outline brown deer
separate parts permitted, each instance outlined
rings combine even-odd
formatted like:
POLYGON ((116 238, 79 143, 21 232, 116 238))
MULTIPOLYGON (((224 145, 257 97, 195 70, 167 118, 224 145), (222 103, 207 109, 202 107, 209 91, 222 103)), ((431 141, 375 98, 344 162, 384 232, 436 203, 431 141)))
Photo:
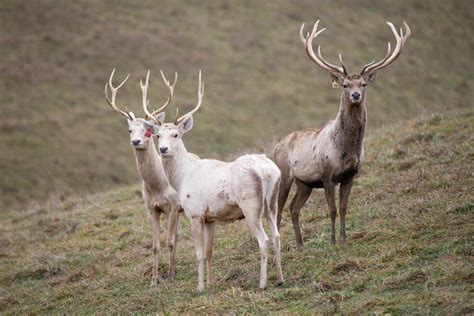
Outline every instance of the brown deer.
POLYGON ((359 74, 348 74, 347 70, 340 55, 341 68, 330 63, 322 58, 320 45, 316 56, 312 46, 313 40, 326 29, 318 29, 319 19, 314 25, 311 34, 303 35, 304 22, 300 30, 300 38, 310 59, 320 67, 329 72, 334 87, 342 86, 342 94, 338 113, 335 120, 329 122, 321 129, 310 128, 291 133, 278 143, 274 149, 274 160, 282 172, 282 176, 278 202, 278 225, 280 225, 283 208, 287 199, 292 183, 296 182, 296 193, 289 207, 298 248, 304 246, 300 228, 299 213, 314 188, 324 188, 326 200, 328 204, 331 223, 331 243, 336 243, 335 232, 336 207, 335 190, 336 185, 340 184, 339 196, 340 222, 340 243, 346 243, 345 218, 350 193, 354 178, 360 169, 363 158, 363 139, 366 126, 366 115, 365 92, 366 87, 376 79, 377 71, 390 65, 398 58, 410 34, 410 29, 404 21, 406 35, 401 28, 399 34, 392 23, 387 22, 396 39, 395 49, 391 51, 390 42, 385 57, 377 63, 374 61, 364 66, 359 74))

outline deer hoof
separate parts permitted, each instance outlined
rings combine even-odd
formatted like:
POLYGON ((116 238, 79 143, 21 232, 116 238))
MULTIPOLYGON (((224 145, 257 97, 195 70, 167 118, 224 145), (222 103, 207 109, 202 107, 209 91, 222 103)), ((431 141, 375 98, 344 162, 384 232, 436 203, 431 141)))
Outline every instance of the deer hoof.
POLYGON ((152 288, 157 286, 159 282, 158 283, 158 278, 152 278, 151 285, 150 285, 152 288))

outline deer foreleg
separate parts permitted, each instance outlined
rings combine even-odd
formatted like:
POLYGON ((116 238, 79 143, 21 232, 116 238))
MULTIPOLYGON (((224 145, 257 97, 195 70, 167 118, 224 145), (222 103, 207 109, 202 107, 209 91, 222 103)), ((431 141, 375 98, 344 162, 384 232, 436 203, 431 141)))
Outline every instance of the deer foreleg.
POLYGON ((345 217, 348 204, 348 201, 353 182, 353 178, 351 178, 351 179, 345 182, 341 183, 340 188, 340 239, 340 243, 346 243, 345 222, 345 217))
POLYGON ((171 279, 175 278, 176 272, 176 253, 178 238, 177 225, 178 227, 179 216, 178 209, 173 209, 173 207, 168 215, 168 238, 169 260, 169 278, 171 279))
POLYGON ((336 241, 335 236, 335 221, 337 213, 337 211, 335 199, 335 185, 331 183, 324 185, 324 187, 325 195, 329 209, 329 213, 331 221, 331 244, 335 244, 336 241))
POLYGON ((196 254, 197 263, 198 277, 198 285, 197 289, 200 293, 205 289, 204 280, 204 262, 205 260, 204 245, 203 226, 204 222, 203 218, 199 217, 195 217, 191 219, 192 224, 192 228, 196 254))
POLYGON ((158 270, 158 264, 160 248, 160 213, 154 210, 150 211, 151 226, 153 238, 152 248, 153 252, 152 276, 151 286, 157 286, 159 278, 157 268, 158 270))

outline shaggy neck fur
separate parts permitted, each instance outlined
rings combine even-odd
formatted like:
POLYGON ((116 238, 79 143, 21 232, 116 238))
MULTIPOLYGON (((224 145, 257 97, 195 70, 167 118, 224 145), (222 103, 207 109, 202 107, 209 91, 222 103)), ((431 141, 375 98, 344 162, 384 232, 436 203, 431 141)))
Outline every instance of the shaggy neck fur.
POLYGON ((340 106, 331 136, 337 148, 348 155, 360 154, 362 147, 362 142, 364 135, 366 124, 366 110, 364 98, 360 103, 352 103, 346 95, 345 93, 342 93, 340 106))
POLYGON ((162 164, 161 159, 156 150, 153 140, 150 140, 148 146, 144 149, 134 149, 136 161, 138 171, 143 181, 149 190, 156 192, 160 192, 168 188, 169 184, 167 177, 162 164))

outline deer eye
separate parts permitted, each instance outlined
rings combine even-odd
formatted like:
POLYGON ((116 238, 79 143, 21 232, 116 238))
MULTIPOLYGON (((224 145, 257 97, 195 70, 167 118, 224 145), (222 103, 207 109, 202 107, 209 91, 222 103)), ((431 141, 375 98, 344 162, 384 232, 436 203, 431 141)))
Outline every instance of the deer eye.
POLYGON ((368 85, 369 84, 366 83, 362 84, 362 87, 367 87, 368 85))
POLYGON ((178 136, 178 134, 173 135, 174 138, 177 138, 178 136))
POLYGON ((128 132, 131 133, 131 130, 129 128, 128 132))
POLYGON ((348 88, 348 85, 346 84, 341 85, 344 87, 342 88, 348 88))

